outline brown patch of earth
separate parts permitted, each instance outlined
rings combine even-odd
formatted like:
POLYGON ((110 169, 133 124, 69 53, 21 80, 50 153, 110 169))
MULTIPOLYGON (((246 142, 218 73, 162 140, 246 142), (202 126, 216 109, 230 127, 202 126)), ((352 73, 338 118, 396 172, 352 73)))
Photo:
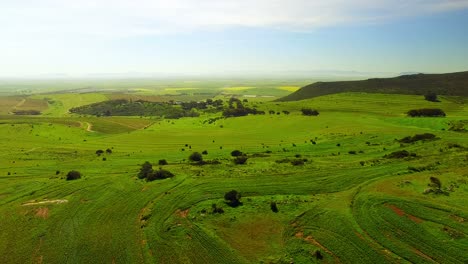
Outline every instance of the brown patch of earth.
POLYGON ((183 218, 187 218, 187 217, 189 213, 190 209, 185 209, 187 210, 178 210, 177 209, 176 214, 180 216, 179 217, 183 218))
POLYGON ((453 215, 450 215, 451 218, 460 223, 462 223, 466 221, 466 219, 462 217, 452 214, 453 215))
POLYGON ((41 207, 36 210, 36 214, 35 214, 36 216, 41 218, 46 219, 49 217, 49 208, 45 207, 41 207))
POLYGON ((419 250, 414 248, 411 250, 419 256, 431 261, 434 261, 431 257, 425 254, 419 250))
POLYGON ((330 255, 334 258, 334 262, 336 263, 340 263, 340 259, 332 252, 327 248, 321 244, 310 235, 308 235, 308 236, 304 238, 304 240, 318 247, 330 255))
POLYGON ((423 220, 417 217, 410 214, 405 213, 403 210, 394 205, 389 205, 387 204, 386 206, 393 210, 397 215, 402 216, 400 217, 406 216, 411 220, 416 223, 422 223, 423 221, 423 220))

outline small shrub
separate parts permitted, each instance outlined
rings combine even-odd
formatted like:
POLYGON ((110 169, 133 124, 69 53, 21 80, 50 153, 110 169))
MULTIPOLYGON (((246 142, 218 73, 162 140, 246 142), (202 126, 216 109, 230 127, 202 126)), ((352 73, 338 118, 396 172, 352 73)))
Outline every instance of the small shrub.
POLYGON ((224 212, 223 208, 217 206, 217 204, 212 204, 212 214, 220 214, 224 213, 224 212))
POLYGON ((355 151, 349 151, 348 154, 355 155, 358 153, 355 151))
POLYGON ((167 165, 168 165, 168 163, 166 159, 162 159, 158 161, 158 165, 162 166, 167 165))
POLYGON ((112 154, 112 150, 109 148, 107 149, 106 150, 107 155, 108 154, 112 154))
POLYGON ((396 151, 391 153, 384 156, 384 158, 397 159, 399 159, 409 157, 415 157, 416 155, 417 154, 411 153, 405 150, 400 150, 402 151, 396 151))
POLYGON ((99 156, 103 154, 104 152, 104 151, 100 149, 101 150, 98 150, 95 152, 97 156, 99 156))
POLYGON ((302 159, 295 159, 291 161, 291 164, 294 166, 304 165, 304 160, 302 159))
POLYGON ((202 155, 208 155, 208 151, 206 150, 205 149, 202 153, 202 155))
POLYGON ((234 163, 238 165, 242 165, 246 163, 248 159, 248 157, 246 156, 237 156, 239 157, 235 157, 233 161, 234 163))
POLYGON ((436 188, 440 189, 442 185, 440 180, 438 178, 434 177, 430 177, 431 184, 430 185, 436 188))
POLYGON ((418 141, 427 140, 433 140, 437 137, 433 134, 429 133, 425 133, 423 134, 417 134, 411 137, 412 136, 408 136, 403 138, 399 140, 398 141, 398 142, 403 143, 413 143, 418 141))
POLYGON ((235 190, 231 190, 224 195, 224 199, 226 200, 228 205, 232 207, 236 207, 242 204, 240 200, 241 198, 241 194, 235 190))
POLYGON ((270 209, 271 207, 272 212, 277 213, 279 211, 277 206, 276 202, 272 201, 270 204, 270 209))
POLYGON ((59 175, 60 173, 60 171, 58 169, 55 173, 55 175, 59 175))
POLYGON ((193 162, 199 162, 203 161, 203 157, 202 154, 201 154, 198 152, 194 152, 189 156, 189 160, 193 162))
POLYGON ((244 154, 242 152, 238 150, 235 150, 231 152, 231 156, 236 157, 241 156, 244 154))
POLYGON ((321 260, 323 259, 323 255, 322 255, 320 250, 317 249, 314 253, 313 255, 317 260, 321 260))
POLYGON ((72 180, 80 179, 81 177, 81 173, 77 171, 73 170, 69 172, 68 172, 66 176, 66 179, 67 181, 72 180))

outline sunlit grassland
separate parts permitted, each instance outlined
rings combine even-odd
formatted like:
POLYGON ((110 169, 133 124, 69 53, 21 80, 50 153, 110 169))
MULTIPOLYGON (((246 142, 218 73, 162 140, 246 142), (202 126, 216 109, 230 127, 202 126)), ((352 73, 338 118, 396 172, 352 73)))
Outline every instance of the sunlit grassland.
POLYGON ((241 263, 287 263, 293 259, 295 263, 312 263, 318 261, 312 254, 320 249, 325 262, 391 263, 408 261, 418 263, 430 262, 461 263, 468 258, 466 251, 468 234, 466 202, 468 169, 466 165, 468 141, 467 133, 450 131, 448 121, 468 119, 466 104, 441 96, 441 103, 431 103, 418 96, 351 93, 325 96, 303 101, 283 103, 249 100, 248 105, 266 111, 266 115, 221 119, 212 124, 203 121, 221 114, 203 114, 199 117, 168 120, 152 117, 92 117, 64 115, 68 107, 107 99, 105 95, 94 93, 77 95, 50 95, 51 100, 63 102, 58 108, 51 105, 42 117, 0 116, 0 226, 0 259, 2 263, 241 263), (136 178, 139 167, 145 160, 156 164, 161 158, 170 162, 165 168, 176 174, 175 178, 147 183, 136 178), (459 186, 449 196, 423 195, 431 176, 438 176, 445 187, 454 181, 459 186), (410 108, 441 107, 447 114, 447 118, 408 118, 405 114, 410 108), (419 133, 434 133, 438 140, 403 145, 394 140, 419 133), (219 159, 220 165, 193 165, 186 160, 191 152, 207 150, 206 160, 219 159), (242 192, 242 206, 233 209, 224 203, 223 195, 232 188, 242 192), (229 153, 236 148, 250 155, 246 165, 234 165, 229 153), (383 158, 386 154, 403 149, 416 153, 418 157, 395 160, 383 158), (308 160, 303 166, 275 162, 286 158, 295 159, 297 155, 308 160), (64 177, 69 170, 79 170, 85 177, 75 181, 64 181, 64 177), (320 115, 316 117, 303 116, 299 111, 304 107, 318 108, 320 115), (57 204, 22 205, 27 202, 38 202, 63 199, 69 202, 57 204), (414 172, 407 168, 434 165, 431 171, 414 172), (443 227, 455 230, 466 236, 454 239, 443 227), (223 208, 225 214, 211 214, 212 203, 223 208), (95 155, 96 149, 112 149, 112 154, 95 155), (272 200, 278 203, 279 213, 273 213, 269 207, 272 200))

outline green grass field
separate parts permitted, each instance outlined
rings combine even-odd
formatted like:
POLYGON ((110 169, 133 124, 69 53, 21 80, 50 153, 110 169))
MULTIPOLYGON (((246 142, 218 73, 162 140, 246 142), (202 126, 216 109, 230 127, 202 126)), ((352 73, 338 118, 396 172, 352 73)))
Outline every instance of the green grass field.
MULTIPOLYGON (((334 94, 296 102, 274 102, 267 98, 249 99, 248 105, 255 105, 268 114, 222 119, 210 124, 205 121, 221 114, 203 114, 199 117, 170 120, 154 117, 94 117, 69 114, 68 108, 106 100, 111 97, 108 93, 67 94, 55 93, 0 98, 0 150, 0 263, 464 263, 468 262, 468 137, 466 132, 451 131, 449 122, 468 120, 468 111, 465 101, 455 97, 440 97, 441 103, 427 102, 422 96, 355 93, 334 94), (169 162, 164 168, 176 174, 174 178, 149 182, 136 178, 141 164, 148 161, 156 165, 161 158, 169 162), (448 115, 444 118, 409 118, 404 114, 410 109, 440 107, 448 115), (8 113, 24 99, 32 108, 41 108, 42 116, 15 116, 8 113), (443 187, 451 188, 448 195, 423 194, 432 176, 439 178, 443 187), (190 153, 208 151, 205 160, 219 159, 220 164, 196 165, 187 161, 190 153), (233 208, 224 203, 224 194, 233 189, 241 192, 243 205, 233 208), (395 140, 421 133, 433 133, 438 139, 405 144, 395 140), (235 165, 230 154, 233 149, 248 153, 247 165, 235 165), (390 159, 383 156, 399 150, 415 153, 416 157, 390 159), (84 177, 73 182, 64 179, 69 170, 79 170, 84 177), (300 111, 304 106, 320 111, 319 117, 303 116, 300 111), (307 160, 304 165, 296 166, 278 160, 295 159, 296 155, 307 160), (96 149, 112 149, 112 154, 95 155, 96 149), (222 214, 211 213, 213 203, 224 209, 222 214), (279 212, 275 213, 269 208, 272 201, 277 203, 279 212), (292 112, 271 115, 268 110, 292 112), (321 260, 316 257, 317 250, 324 256, 321 260)), ((224 98, 224 93, 270 95, 276 98, 298 89, 298 83, 264 83, 260 85, 246 82, 226 85, 210 83, 214 98, 224 98)), ((171 93, 194 93, 201 85, 176 83, 172 86, 159 87, 171 93)), ((161 96, 161 93, 138 90, 145 96, 161 96)), ((148 84, 140 83, 139 89, 154 89, 148 84)))

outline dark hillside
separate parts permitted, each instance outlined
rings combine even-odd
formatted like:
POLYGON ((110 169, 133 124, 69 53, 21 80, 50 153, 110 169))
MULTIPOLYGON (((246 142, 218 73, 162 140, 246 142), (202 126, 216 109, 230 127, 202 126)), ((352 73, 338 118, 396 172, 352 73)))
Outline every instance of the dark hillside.
POLYGON ((388 93, 389 94, 406 94, 423 95, 429 92, 433 92, 439 95, 468 96, 468 72, 464 72, 441 74, 425 74, 405 75, 393 78, 375 78, 366 80, 356 81, 323 82, 319 82, 308 85, 285 97, 278 99, 278 101, 295 101, 331 94, 346 92, 388 93))

